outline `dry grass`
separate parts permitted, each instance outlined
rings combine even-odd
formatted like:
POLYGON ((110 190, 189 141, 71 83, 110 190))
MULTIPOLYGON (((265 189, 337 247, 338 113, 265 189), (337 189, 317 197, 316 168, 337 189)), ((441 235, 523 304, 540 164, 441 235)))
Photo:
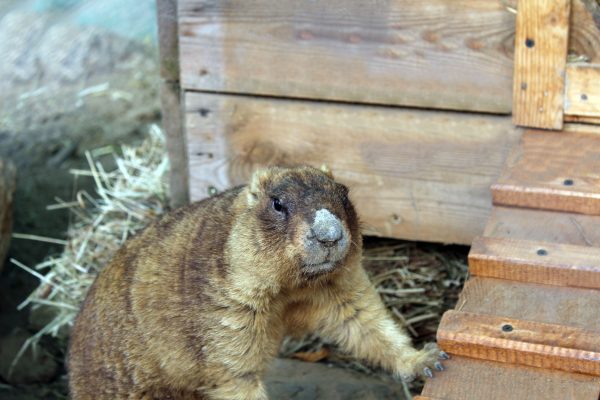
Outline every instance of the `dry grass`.
POLYGON ((40 284, 18 308, 22 309, 30 304, 34 308, 45 306, 54 309, 55 315, 51 321, 27 341, 13 363, 13 367, 29 345, 36 345, 42 335, 65 336, 73 323, 81 303, 100 269, 109 262, 113 255, 129 237, 165 211, 167 204, 166 174, 168 166, 163 134, 155 124, 150 129, 149 137, 138 147, 123 146, 118 154, 111 146, 86 153, 90 170, 71 170, 75 178, 90 177, 95 181, 96 193, 92 195, 84 191, 77 192, 74 200, 69 202, 58 199, 56 204, 50 205, 48 209, 68 208, 74 215, 65 241, 31 235, 15 234, 16 238, 64 244, 64 252, 31 268, 14 259, 10 261, 40 279, 40 284), (104 168, 107 164, 115 165, 109 172, 104 168))
MULTIPOLYGON (((40 279, 40 285, 19 307, 52 307, 55 311, 55 318, 27 342, 26 346, 36 343, 42 335, 65 336, 73 322, 79 307, 96 275, 128 237, 145 226, 168 207, 166 176, 168 165, 162 132, 154 125, 149 138, 138 148, 123 147, 120 156, 112 148, 104 148, 88 154, 89 170, 72 170, 75 177, 88 176, 95 180, 97 194, 93 196, 86 192, 78 192, 74 201, 59 200, 47 209, 70 208, 74 217, 65 241, 31 235, 15 234, 18 238, 47 241, 65 245, 63 253, 31 268, 15 260, 11 261, 40 279), (115 167, 108 173, 100 160, 110 156, 115 167)), ((466 276, 466 268, 464 252, 433 245, 426 245, 382 239, 366 239, 364 264, 384 302, 398 322, 407 329, 417 343, 433 340, 442 312, 453 306, 466 276)), ((286 339, 281 348, 282 356, 290 356, 298 352, 314 352, 326 347, 332 349, 328 357, 329 362, 371 374, 380 373, 361 363, 335 351, 335 347, 314 335, 298 340, 286 339)))

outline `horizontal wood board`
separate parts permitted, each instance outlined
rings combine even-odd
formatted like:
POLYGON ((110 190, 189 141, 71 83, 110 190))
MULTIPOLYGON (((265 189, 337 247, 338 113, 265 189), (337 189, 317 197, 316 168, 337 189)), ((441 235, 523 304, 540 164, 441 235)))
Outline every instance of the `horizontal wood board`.
POLYGON ((600 247, 579 246, 526 240, 503 238, 477 237, 473 242, 469 255, 469 271, 471 275, 553 285, 600 289, 600 247))
MULTIPOLYGON (((507 113, 512 110, 512 86, 515 19, 513 1, 481 0, 464 0, 449 2, 442 0, 394 0, 374 5, 356 0, 347 1, 343 4, 267 0, 255 1, 184 0, 179 2, 179 12, 182 79, 184 88, 194 90, 333 100, 340 101, 507 113)), ((569 44, 570 52, 593 62, 600 62, 600 36, 594 18, 600 18, 591 0, 573 0, 569 44)))
POLYGON ((186 96, 186 117, 191 196, 193 201, 204 198, 214 189, 218 191, 246 182, 253 170, 263 165, 306 163, 318 166, 325 164, 331 168, 335 176, 351 188, 351 197, 363 220, 366 234, 418 240, 468 244, 482 232, 491 207, 489 186, 497 179, 508 151, 518 140, 521 131, 512 125, 509 117, 482 116, 458 113, 411 110, 284 100, 276 101, 239 96, 204 94, 188 92, 186 96))
POLYGON ((458 356, 453 356, 451 360, 445 363, 446 370, 428 381, 421 395, 434 399, 453 400, 499 400, 516 399, 539 400, 597 400, 600 393, 600 382, 596 377, 559 371, 552 371, 531 367, 507 364, 458 356))
POLYGON ((596 133, 557 131, 527 130, 522 136, 520 143, 509 155, 502 175, 492 187, 494 204, 573 212, 596 215, 600 215, 600 135, 596 133))
POLYGON ((447 353, 475 358, 514 364, 600 376, 600 339, 599 332, 588 331, 563 325, 549 324, 461 311, 448 311, 443 315, 437 334, 437 342, 447 353))
POLYGON ((510 113, 514 17, 499 0, 425 1, 405 0, 366 2, 354 0, 342 2, 300 2, 292 0, 246 1, 212 1, 182 0, 180 4, 182 71, 183 86, 187 89, 243 93, 369 103, 404 105, 432 108, 458 109, 504 113, 510 113))
POLYGON ((565 114, 579 116, 594 118, 600 118, 600 64, 595 64, 591 65, 585 64, 579 65, 569 65, 567 69, 565 95, 565 102, 564 106, 565 114))

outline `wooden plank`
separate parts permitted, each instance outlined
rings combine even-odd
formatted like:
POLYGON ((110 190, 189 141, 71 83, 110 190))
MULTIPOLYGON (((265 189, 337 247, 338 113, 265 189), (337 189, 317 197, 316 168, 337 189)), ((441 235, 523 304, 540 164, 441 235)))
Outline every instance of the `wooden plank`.
POLYGON ((569 38, 569 54, 581 58, 590 63, 600 63, 600 22, 600 4, 595 0, 572 0, 572 5, 569 38))
POLYGON ((600 64, 590 65, 584 64, 582 65, 569 65, 567 68, 565 101, 564 106, 565 114, 581 116, 593 118, 600 118, 600 64))
POLYGON ((352 198, 364 222, 366 234, 420 240, 467 244, 482 231, 491 207, 489 185, 496 180, 509 148, 519 139, 520 131, 512 125, 509 117, 485 116, 455 113, 332 104, 302 101, 277 101, 239 96, 189 93, 186 98, 188 143, 192 200, 204 198, 213 190, 223 190, 233 185, 244 183, 255 168, 268 164, 287 163, 328 164, 336 176, 351 187, 352 198))
POLYGON ((589 124, 600 125, 600 117, 579 116, 577 115, 565 115, 564 117, 564 121, 567 122, 575 122, 585 124, 589 124))
POLYGON ((592 216, 572 213, 494 206, 484 232, 484 236, 503 238, 508 238, 575 245, 600 247, 600 216, 592 216))
POLYGON ((177 0, 157 0, 157 11, 159 35, 160 63, 160 91, 162 110, 162 125, 166 135, 166 142, 170 163, 169 177, 170 205, 174 208, 189 202, 189 192, 187 162, 187 153, 185 145, 185 140, 183 118, 183 109, 181 103, 181 92, 179 78, 179 60, 177 14, 177 0))
POLYGON ((437 334, 437 341, 440 347, 448 353, 486 360, 580 373, 600 376, 600 337, 599 332, 587 331, 562 325, 540 323, 482 314, 450 310, 443 315, 437 334))
POLYGON ((534 241, 503 238, 477 237, 473 242, 469 256, 469 271, 471 275, 505 279, 516 281, 539 283, 552 285, 591 288, 600 289, 600 247, 578 246, 534 241))
POLYGON ((520 144, 512 151, 507 160, 505 168, 497 183, 492 186, 493 199, 495 204, 544 209, 600 215, 600 136, 595 133, 573 132, 556 132, 527 130, 523 135, 520 144))
POLYGON ((516 23, 513 92, 513 122, 518 125, 533 127, 553 129, 562 129, 563 123, 564 81, 568 42, 570 8, 571 0, 519 0, 516 23))
POLYGON ((445 372, 436 375, 434 379, 428 379, 422 393, 423 396, 448 400, 499 400, 516 399, 539 400, 597 400, 600 393, 600 381, 595 377, 558 371, 544 370, 532 367, 511 365, 483 360, 472 359, 459 356, 454 356, 445 363, 445 372))
POLYGON ((182 80, 185 89, 370 103, 479 111, 510 114, 514 17, 499 0, 429 0, 425 2, 413 0, 394 0, 374 4, 358 0, 339 2, 300 2, 293 0, 263 0, 250 2, 241 0, 215 1, 181 0, 180 5, 182 80))
POLYGON ((597 315, 600 308, 600 299, 599 292, 594 289, 559 287, 539 284, 516 282, 500 279, 473 277, 467 282, 457 303, 456 310, 473 313, 490 315, 547 324, 562 325, 594 332, 600 332, 600 320, 597 315))

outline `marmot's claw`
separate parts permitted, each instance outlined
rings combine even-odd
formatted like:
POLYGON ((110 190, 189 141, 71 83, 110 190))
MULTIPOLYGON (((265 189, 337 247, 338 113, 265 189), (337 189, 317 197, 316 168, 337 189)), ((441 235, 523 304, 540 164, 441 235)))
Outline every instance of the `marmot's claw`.
POLYGON ((441 371, 445 370, 444 369, 443 365, 438 361, 439 362, 435 362, 434 366, 436 370, 441 371))
POLYGON ((442 351, 440 351, 439 354, 439 358, 443 360, 447 360, 451 358, 450 357, 446 352, 442 351))
POLYGON ((429 378, 433 378, 433 374, 432 370, 428 367, 425 367, 423 371, 424 375, 429 378))

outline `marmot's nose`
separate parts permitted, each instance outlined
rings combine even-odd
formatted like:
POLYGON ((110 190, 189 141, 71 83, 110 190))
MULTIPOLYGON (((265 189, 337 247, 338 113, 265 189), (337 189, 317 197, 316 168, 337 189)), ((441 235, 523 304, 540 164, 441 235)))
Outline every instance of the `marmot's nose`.
POLYGON ((320 242, 323 246, 330 247, 336 244, 343 237, 343 230, 342 225, 338 218, 336 217, 327 210, 323 209, 317 211, 313 225, 311 230, 318 242, 320 242))

